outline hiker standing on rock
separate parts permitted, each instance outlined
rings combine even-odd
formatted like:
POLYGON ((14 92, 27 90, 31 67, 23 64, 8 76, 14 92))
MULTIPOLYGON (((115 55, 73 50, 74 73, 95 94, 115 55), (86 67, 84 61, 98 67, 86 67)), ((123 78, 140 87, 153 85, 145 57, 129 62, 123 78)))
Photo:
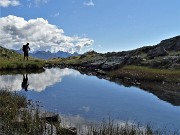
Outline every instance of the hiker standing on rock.
POLYGON ((26 57, 28 62, 28 57, 29 53, 28 55, 30 49, 29 44, 28 42, 25 46, 24 44, 22 49, 24 53, 24 62, 26 57))

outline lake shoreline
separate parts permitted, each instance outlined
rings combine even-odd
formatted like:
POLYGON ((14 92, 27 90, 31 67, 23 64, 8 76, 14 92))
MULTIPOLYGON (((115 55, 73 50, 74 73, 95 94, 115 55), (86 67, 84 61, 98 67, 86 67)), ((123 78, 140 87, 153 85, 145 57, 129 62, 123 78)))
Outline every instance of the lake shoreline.
POLYGON ((14 74, 15 74, 20 71, 21 74, 29 73, 33 72, 38 73, 42 72, 47 68, 68 68, 77 70, 82 74, 86 74, 90 76, 96 76, 101 79, 105 79, 119 84, 122 84, 127 87, 131 87, 131 86, 139 88, 154 94, 159 98, 162 100, 166 101, 176 106, 180 105, 180 75, 180 70, 176 70, 172 69, 173 70, 161 69, 157 69, 139 66, 125 66, 115 70, 106 71, 96 68, 89 67, 85 67, 79 64, 67 64, 59 62, 52 63, 50 60, 42 65, 42 67, 36 69, 32 68, 24 69, 12 69, 0 70, 1 75, 9 73, 14 74))
POLYGON ((99 78, 100 79, 104 79, 118 84, 123 85, 126 87, 137 87, 141 89, 149 92, 152 93, 162 100, 166 101, 172 104, 172 105, 179 106, 180 104, 180 84, 178 80, 180 79, 179 74, 175 74, 177 72, 179 73, 179 70, 167 70, 153 69, 139 66, 127 66, 123 68, 117 69, 119 70, 109 71, 104 71, 100 69, 94 69, 86 67, 70 65, 60 64, 48 64, 50 63, 46 64, 45 68, 59 68, 63 69, 64 68, 68 68, 78 70, 81 74, 85 74, 91 76, 95 76, 99 78))

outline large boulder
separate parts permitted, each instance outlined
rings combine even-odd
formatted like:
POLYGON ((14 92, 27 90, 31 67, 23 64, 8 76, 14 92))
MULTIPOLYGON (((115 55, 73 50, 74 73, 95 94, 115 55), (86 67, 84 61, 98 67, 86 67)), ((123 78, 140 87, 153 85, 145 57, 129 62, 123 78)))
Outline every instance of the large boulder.
POLYGON ((129 64, 139 65, 143 60, 144 59, 138 56, 133 56, 128 59, 126 64, 131 65, 129 64))
POLYGON ((147 62, 149 63, 145 66, 147 66, 155 68, 171 69, 179 69, 180 65, 180 56, 166 56, 161 59, 154 59, 147 62))
POLYGON ((114 56, 115 57, 110 57, 106 60, 105 64, 104 62, 101 68, 103 70, 108 70, 115 69, 125 64, 127 60, 127 57, 126 56, 122 57, 118 57, 114 56))
POLYGON ((120 64, 112 61, 108 61, 106 62, 102 65, 101 69, 106 70, 116 69, 118 66, 120 64))
POLYGON ((166 63, 164 62, 168 63, 166 64, 166 68, 175 69, 180 69, 180 56, 167 56, 163 58, 162 63, 166 63))
POLYGON ((162 47, 157 47, 153 49, 148 51, 147 55, 150 59, 151 58, 162 56, 167 56, 168 54, 168 53, 165 49, 165 48, 161 46, 162 47))
POLYGON ((83 67, 88 67, 86 68, 96 69, 101 67, 104 62, 105 64, 106 58, 99 57, 95 57, 91 60, 88 60, 81 63, 79 64, 83 67))

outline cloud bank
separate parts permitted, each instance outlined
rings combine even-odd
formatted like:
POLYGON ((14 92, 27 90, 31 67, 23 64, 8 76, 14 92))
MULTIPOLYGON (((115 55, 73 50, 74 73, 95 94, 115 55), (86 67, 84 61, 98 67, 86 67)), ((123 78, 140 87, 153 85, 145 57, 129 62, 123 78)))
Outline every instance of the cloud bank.
POLYGON ((84 37, 83 38, 76 36, 66 36, 63 30, 55 25, 49 24, 47 20, 43 19, 44 18, 31 19, 27 21, 24 18, 11 15, 8 15, 10 16, 0 18, 0 45, 7 48, 12 49, 19 49, 23 47, 21 46, 27 42, 29 42, 30 43, 31 51, 43 50, 46 51, 56 52, 60 50, 72 53, 75 52, 80 52, 83 48, 87 48, 89 47, 93 44, 94 40, 84 37))
POLYGON ((0 0, 0 7, 7 7, 12 6, 16 6, 20 5, 20 4, 19 0, 0 0))

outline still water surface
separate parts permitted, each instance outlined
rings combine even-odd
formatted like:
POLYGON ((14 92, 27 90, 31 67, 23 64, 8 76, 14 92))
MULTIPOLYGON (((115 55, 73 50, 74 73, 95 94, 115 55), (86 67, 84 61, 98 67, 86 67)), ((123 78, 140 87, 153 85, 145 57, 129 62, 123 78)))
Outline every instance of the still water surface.
POLYGON ((43 72, 38 74, 28 74, 28 91, 26 91, 21 87, 23 79, 23 74, 9 75, 0 75, 0 88, 8 87, 13 91, 17 91, 26 95, 28 99, 32 99, 35 101, 40 101, 46 110, 57 112, 65 116, 71 116, 71 118, 78 121, 82 120, 95 121, 100 121, 104 118, 112 117, 111 119, 119 121, 127 121, 144 123, 148 123, 150 122, 160 127, 169 127, 173 129, 180 129, 180 106, 174 106, 166 102, 159 99, 154 95, 138 88, 132 87, 125 87, 121 85, 102 79, 92 76, 83 75, 79 72, 75 70, 71 69, 61 69, 55 68, 51 69, 47 69, 43 72))

